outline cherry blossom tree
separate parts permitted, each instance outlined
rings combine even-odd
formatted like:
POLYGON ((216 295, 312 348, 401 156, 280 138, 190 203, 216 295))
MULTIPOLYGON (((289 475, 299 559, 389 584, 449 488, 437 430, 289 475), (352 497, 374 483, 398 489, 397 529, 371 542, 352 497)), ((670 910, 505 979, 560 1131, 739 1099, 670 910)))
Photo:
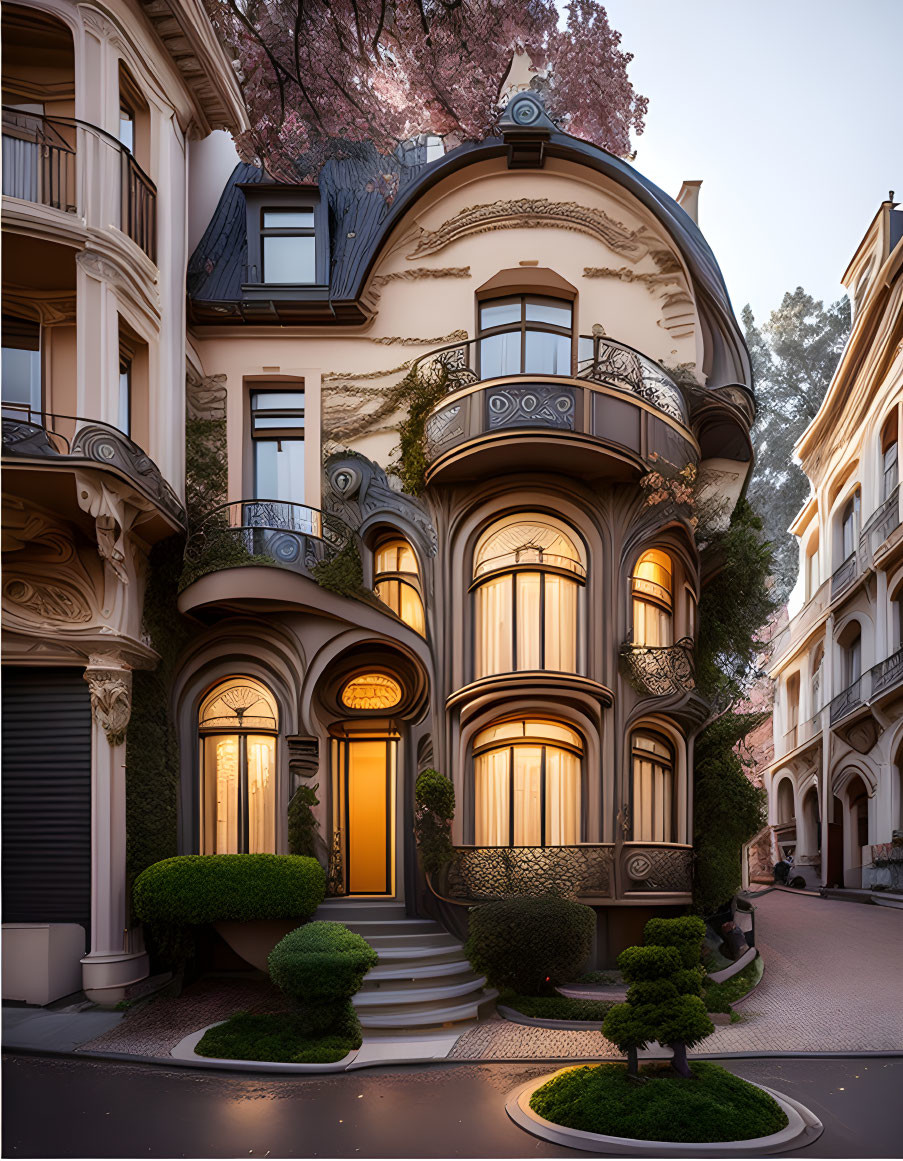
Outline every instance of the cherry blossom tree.
POLYGON ((549 114, 567 132, 590 140, 621 157, 630 153, 630 133, 641 134, 647 100, 635 92, 626 72, 632 56, 620 49, 621 34, 610 27, 604 7, 595 0, 572 0, 561 28, 554 0, 205 0, 216 31, 233 58, 253 127, 236 142, 245 159, 260 158, 273 176, 289 180, 315 175, 328 158, 353 155, 355 145, 369 143, 385 156, 421 133, 442 136, 448 147, 488 136, 508 94, 501 91, 515 59, 528 62, 528 83, 542 93, 549 114))

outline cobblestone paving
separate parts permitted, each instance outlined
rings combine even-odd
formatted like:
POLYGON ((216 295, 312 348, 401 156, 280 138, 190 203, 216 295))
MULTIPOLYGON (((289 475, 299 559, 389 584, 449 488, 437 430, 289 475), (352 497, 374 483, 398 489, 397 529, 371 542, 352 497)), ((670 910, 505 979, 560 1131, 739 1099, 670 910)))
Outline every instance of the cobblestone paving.
POLYGON ((231 980, 209 977, 187 988, 177 997, 161 995, 130 1013, 114 1028, 79 1047, 78 1052, 117 1052, 154 1057, 168 1057, 173 1047, 187 1035, 240 1011, 277 1012, 285 1009, 285 1000, 276 988, 266 980, 231 980))
MULTIPOLYGON (((756 938, 766 966, 763 981, 749 997, 734 1007, 744 1018, 742 1023, 718 1027, 700 1049, 705 1053, 737 1052, 903 1050, 903 1004, 900 997, 903 974, 903 911, 775 891, 756 899, 756 938)), ((618 1054, 599 1032, 551 1030, 527 1027, 493 1018, 461 1037, 450 1055, 454 1059, 585 1058, 618 1054)))

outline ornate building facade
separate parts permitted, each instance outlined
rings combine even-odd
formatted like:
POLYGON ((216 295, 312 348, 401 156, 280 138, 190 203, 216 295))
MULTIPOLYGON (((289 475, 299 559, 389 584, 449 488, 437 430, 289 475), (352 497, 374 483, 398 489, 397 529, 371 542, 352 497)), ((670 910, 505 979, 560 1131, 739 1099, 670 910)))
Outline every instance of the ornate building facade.
MULTIPOLYGON (((754 413, 748 356, 716 262, 693 218, 696 182, 673 200, 621 160, 556 130, 533 93, 512 98, 492 139, 445 153, 439 141, 421 138, 392 158, 362 155, 326 165, 316 185, 278 185, 250 164, 236 167, 187 266, 187 318, 172 254, 171 360, 145 356, 148 409, 124 437, 110 313, 96 344, 78 339, 79 390, 100 392, 96 406, 123 445, 145 438, 144 476, 159 477, 166 504, 136 486, 135 473, 101 450, 85 465, 83 420, 62 449, 44 413, 3 449, 17 465, 11 550, 31 563, 44 532, 29 521, 43 471, 71 471, 76 485, 67 517, 103 611, 80 626, 17 631, 7 658, 37 689, 67 673, 74 692, 87 668, 94 705, 92 763, 107 763, 91 797, 97 847, 105 817, 159 784, 160 812, 173 811, 172 853, 291 851, 290 815, 301 788, 314 788, 317 847, 336 907, 391 902, 460 930, 469 905, 485 899, 556 891, 592 904, 598 913, 598 963, 635 939, 649 914, 686 905, 692 897, 692 743, 708 709, 695 687, 693 661, 703 571, 689 507, 651 499, 641 480, 698 476, 700 494, 727 515, 743 492, 752 463, 749 429, 754 413), (140 601, 148 546, 184 532, 184 561, 170 620, 176 655, 158 662, 157 708, 179 754, 170 783, 129 742, 128 673, 165 652, 140 601), (415 778, 427 767, 444 773, 455 786, 454 861, 435 882, 421 874, 414 840, 415 778), (87 375, 102 351, 111 365, 87 375), (30 435, 44 450, 24 454, 30 435)), ((101 950, 141 964, 119 847, 90 921, 129 945, 101 950)), ((14 589, 19 609, 37 600, 36 559, 14 589)), ((141 846, 146 818, 130 814, 129 851, 141 846)))
POLYGON ((903 403, 903 213, 889 200, 880 207, 843 278, 853 306, 852 333, 821 408, 797 445, 796 454, 811 483, 811 496, 790 529, 800 540, 801 571, 789 624, 774 638, 772 672, 775 683, 774 754, 766 769, 770 822, 781 853, 793 852, 798 871, 810 884, 859 889, 880 885, 902 887, 903 789, 903 637, 903 542, 898 471, 898 441, 903 403))

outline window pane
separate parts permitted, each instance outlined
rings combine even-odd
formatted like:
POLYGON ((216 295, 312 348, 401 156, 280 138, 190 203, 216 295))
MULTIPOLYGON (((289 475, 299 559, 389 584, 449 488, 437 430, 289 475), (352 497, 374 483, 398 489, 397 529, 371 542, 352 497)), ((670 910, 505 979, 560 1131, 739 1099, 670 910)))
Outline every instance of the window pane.
POLYGON ((131 387, 131 368, 129 364, 125 369, 120 369, 119 382, 118 415, 118 429, 126 435, 130 435, 131 387))
POLYGON ((542 844, 541 823, 542 798, 541 793, 542 746, 514 746, 513 806, 514 823, 513 846, 538 846, 542 844))
POLYGON ((375 585, 375 591, 379 599, 398 615, 400 615, 401 599, 400 593, 401 585, 399 581, 395 580, 386 580, 380 582, 375 585))
POLYGON ((521 323, 521 304, 519 299, 511 299, 509 300, 499 300, 482 305, 480 309, 480 326, 483 331, 498 326, 521 323))
POLYGON ((246 740, 247 754, 249 826, 248 853, 274 853, 276 848, 275 821, 275 737, 249 735, 246 740))
POLYGON ((509 842, 509 753, 508 748, 477 756, 474 761, 475 795, 475 845, 480 846, 506 846, 509 842))
POLYGON ((239 735, 222 736, 213 736, 203 739, 205 820, 204 831, 204 854, 239 853, 239 735))
POLYGON ((500 334, 480 341, 480 374, 483 379, 489 379, 506 375, 521 374, 521 331, 517 330, 500 334))
POLYGON ((282 440, 255 440, 255 498, 266 499, 297 503, 304 503, 304 444, 302 440, 286 439, 282 440))
POLYGON ((314 229, 314 209, 292 210, 263 210, 263 227, 267 229, 271 228, 294 229, 314 229))
POLYGON ((409 584, 400 584, 400 590, 401 606, 399 614, 402 620, 416 632, 422 635, 424 634, 424 617, 423 606, 419 595, 409 584))
POLYGON ((134 121, 130 112, 121 109, 120 115, 119 136, 120 143, 131 153, 134 149, 134 121))
POLYGON ((569 375, 571 370, 571 341, 569 337, 536 331, 526 331, 526 350, 524 366, 524 372, 560 375, 569 375))
POLYGON ((255 415, 253 422, 254 430, 281 430, 292 429, 303 430, 305 425, 304 416, 270 415, 263 416, 255 415))
POLYGON ((542 667, 541 650, 541 573, 520 573, 515 576, 517 597, 517 645, 516 668, 520 670, 537 670, 542 667))
POLYGON ((570 329, 571 325, 572 309, 570 305, 554 299, 537 299, 526 300, 526 320, 544 323, 570 329))
POLYGON ((545 669, 573 673, 577 668, 577 609, 578 587, 575 581, 548 573, 545 577, 545 669))
POLYGON ((670 613, 654 603, 634 598, 633 603, 633 643, 640 646, 657 647, 671 646, 672 642, 672 619, 670 613))
POLYGON ((547 846, 572 845, 579 843, 580 793, 580 758, 570 752, 546 747, 546 827, 545 842, 547 846))
POLYGON ((568 743, 582 749, 582 743, 579 735, 575 731, 560 723, 540 720, 525 720, 524 725, 524 736, 546 738, 557 741, 568 743))
POLYGON ((491 580, 480 586, 476 594, 477 609, 476 628, 476 677, 480 677, 512 671, 512 577, 508 575, 491 580))
POLYGON ((38 410, 41 406, 41 360, 40 351, 6 347, 2 348, 2 397, 5 402, 22 404, 38 410))
POLYGON ((315 238, 308 236, 290 236, 286 237, 263 237, 264 282, 272 284, 291 284, 312 283, 316 282, 315 249, 315 238))
POLYGON ((673 773, 671 767, 644 757, 635 756, 634 761, 633 839, 637 841, 654 842, 673 842, 673 773))
POLYGON ((279 391, 275 392, 251 392, 251 405, 253 411, 270 411, 303 410, 305 405, 305 395, 303 391, 279 391))

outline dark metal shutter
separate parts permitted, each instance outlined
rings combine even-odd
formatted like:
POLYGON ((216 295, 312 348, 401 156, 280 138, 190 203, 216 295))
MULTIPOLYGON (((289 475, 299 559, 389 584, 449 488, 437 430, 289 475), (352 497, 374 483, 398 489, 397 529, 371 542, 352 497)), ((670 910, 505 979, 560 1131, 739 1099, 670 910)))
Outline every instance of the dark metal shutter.
POLYGON ((4 666, 2 686, 2 901, 4 922, 76 922, 90 930, 91 872, 91 720, 90 693, 80 668, 28 668, 4 666))

